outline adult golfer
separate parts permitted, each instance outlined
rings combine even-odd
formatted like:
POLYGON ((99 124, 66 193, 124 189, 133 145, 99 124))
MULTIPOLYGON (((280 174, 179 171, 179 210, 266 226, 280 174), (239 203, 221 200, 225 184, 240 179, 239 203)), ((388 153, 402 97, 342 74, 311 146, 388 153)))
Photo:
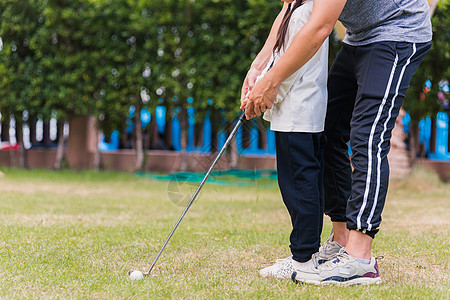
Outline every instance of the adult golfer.
MULTIPOLYGON (((389 169, 387 157, 390 147, 391 132, 413 74, 430 48, 432 35, 428 4, 426 0, 314 0, 314 7, 310 19, 296 35, 290 46, 277 63, 255 85, 255 80, 269 60, 274 41, 269 38, 266 43, 270 47, 264 47, 252 64, 243 84, 241 103, 245 99, 247 120, 272 108, 280 84, 292 74, 310 60, 331 32, 338 18, 347 29, 343 45, 329 73, 328 82, 328 102, 325 129, 327 140, 325 152, 325 212, 332 219, 334 234, 333 244, 343 246, 333 259, 309 268, 296 269, 292 276, 296 281, 318 284, 330 283, 349 284, 369 284, 381 282, 376 261, 371 255, 372 242, 380 224, 389 180, 389 169), (351 142, 353 172, 347 154, 347 141, 351 142)), ((289 3, 294 0, 284 0, 289 3)))

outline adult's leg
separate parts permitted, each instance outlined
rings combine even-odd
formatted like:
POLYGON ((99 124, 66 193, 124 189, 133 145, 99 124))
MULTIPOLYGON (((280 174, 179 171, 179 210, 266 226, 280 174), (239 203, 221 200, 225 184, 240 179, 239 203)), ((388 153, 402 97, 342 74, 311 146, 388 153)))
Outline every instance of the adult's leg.
POLYGON ((349 253, 355 257, 369 259, 372 239, 378 231, 388 186, 389 176, 389 169, 387 155, 390 149, 391 132, 393 128, 412 76, 431 46, 431 43, 419 44, 396 42, 382 42, 364 46, 358 47, 356 53, 356 65, 355 72, 358 84, 358 91, 352 118, 350 139, 352 148, 353 179, 352 184, 352 193, 347 206, 347 228, 359 232, 351 232, 346 248, 349 253))
POLYGON ((333 223, 334 240, 345 247, 348 235, 348 231, 346 227, 346 213, 347 201, 351 193, 351 166, 348 153, 348 142, 350 138, 350 122, 353 110, 357 89, 357 84, 354 72, 354 57, 356 48, 345 44, 343 46, 335 60, 330 70, 328 78, 328 99, 327 114, 325 124, 325 133, 327 141, 325 149, 324 162, 325 211, 333 223))
POLYGON ((293 228, 290 237, 290 246, 294 261, 305 262, 311 259, 312 254, 318 251, 320 244, 320 235, 322 230, 323 222, 322 187, 321 160, 323 144, 322 133, 277 132, 275 132, 277 153, 276 152, 277 163, 278 181, 283 200, 289 212, 293 228))

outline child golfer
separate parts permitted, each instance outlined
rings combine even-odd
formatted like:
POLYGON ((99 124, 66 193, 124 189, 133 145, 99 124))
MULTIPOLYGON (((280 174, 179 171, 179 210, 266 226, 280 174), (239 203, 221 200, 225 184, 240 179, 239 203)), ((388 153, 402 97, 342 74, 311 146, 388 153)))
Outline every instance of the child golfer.
MULTIPOLYGON (((293 255, 283 259, 278 259, 274 265, 260 270, 260 275, 264 277, 269 276, 280 278, 290 278, 295 269, 312 269, 322 260, 326 260, 339 251, 340 246, 328 243, 327 251, 318 252, 320 244, 320 237, 322 230, 324 209, 321 168, 324 143, 323 133, 327 102, 328 38, 312 58, 280 85, 273 107, 265 112, 264 119, 270 122, 270 127, 275 132, 278 181, 282 196, 291 218, 293 228, 290 237, 290 248, 293 255)), ((276 20, 271 31, 278 30, 272 55, 265 68, 255 81, 261 79, 272 66, 276 64, 289 46, 297 33, 308 20, 312 12, 313 0, 297 1, 290 4, 285 3, 279 16, 280 21, 276 20)), ((244 109, 249 103, 244 99, 240 108, 244 109)))

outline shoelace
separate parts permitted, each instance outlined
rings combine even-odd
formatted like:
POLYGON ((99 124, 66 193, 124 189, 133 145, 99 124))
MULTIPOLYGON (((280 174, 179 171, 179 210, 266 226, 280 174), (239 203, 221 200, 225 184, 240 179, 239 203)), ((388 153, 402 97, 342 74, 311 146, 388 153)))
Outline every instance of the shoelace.
POLYGON ((319 252, 328 250, 332 247, 330 244, 333 240, 334 238, 333 228, 328 238, 322 245, 319 249, 319 252))
POLYGON ((331 241, 327 240, 322 246, 320 250, 324 251, 328 251, 329 250, 334 247, 333 246, 332 244, 331 246, 331 241))
POLYGON ((313 254, 311 259, 312 259, 313 264, 315 268, 319 265, 319 252, 317 252, 313 254))
POLYGON ((322 264, 321 264, 319 268, 327 269, 331 269, 332 268, 337 264, 342 264, 349 260, 349 256, 347 252, 343 249, 341 249, 338 253, 334 254, 331 259, 326 262, 322 264))

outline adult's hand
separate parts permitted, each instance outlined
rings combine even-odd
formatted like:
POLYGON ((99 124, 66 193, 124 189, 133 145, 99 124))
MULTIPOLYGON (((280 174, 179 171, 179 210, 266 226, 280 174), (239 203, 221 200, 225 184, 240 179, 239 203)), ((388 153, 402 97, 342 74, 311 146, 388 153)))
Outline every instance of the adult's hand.
POLYGON ((246 118, 250 119, 263 113, 268 109, 272 108, 277 96, 278 90, 279 85, 274 83, 271 79, 271 72, 269 71, 265 76, 258 81, 251 90, 249 94, 245 97, 244 101, 240 108, 244 109, 245 107, 246 118))

